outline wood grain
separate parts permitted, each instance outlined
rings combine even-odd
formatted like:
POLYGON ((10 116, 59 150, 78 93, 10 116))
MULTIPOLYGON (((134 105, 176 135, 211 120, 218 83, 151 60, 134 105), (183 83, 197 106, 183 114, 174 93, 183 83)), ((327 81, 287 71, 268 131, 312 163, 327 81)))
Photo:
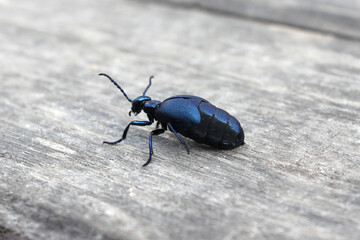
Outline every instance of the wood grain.
MULTIPOLYGON (((214 14, 198 9, 186 9, 152 2, 79 0, 71 1, 20 0, 16 1, 0 1, 0 200, 0 225, 31 239, 294 239, 358 239, 360 235, 360 123, 360 53, 359 42, 274 24, 268 24, 214 14), (152 127, 131 127, 127 139, 118 146, 101 145, 102 141, 118 139, 127 123, 136 118, 127 116, 130 105, 118 90, 107 80, 96 75, 100 72, 105 72, 116 78, 131 98, 142 94, 150 75, 156 76, 148 93, 152 98, 162 100, 172 95, 183 94, 198 95, 225 109, 240 120, 246 135, 246 145, 232 151, 218 151, 188 140, 192 152, 189 156, 175 137, 168 133, 154 138, 154 161, 145 168, 140 167, 148 157, 148 137, 152 127)), ((146 119, 143 114, 135 119, 146 119)))
POLYGON ((173 4, 174 7, 180 7, 200 9, 211 12, 216 14, 229 15, 233 16, 261 22, 265 24, 270 23, 285 25, 296 28, 318 32, 325 34, 335 35, 336 37, 359 41, 360 39, 360 0, 329 0, 325 1, 319 0, 288 0, 278 1, 256 0, 248 1, 250 0, 153 0, 151 1, 173 4))

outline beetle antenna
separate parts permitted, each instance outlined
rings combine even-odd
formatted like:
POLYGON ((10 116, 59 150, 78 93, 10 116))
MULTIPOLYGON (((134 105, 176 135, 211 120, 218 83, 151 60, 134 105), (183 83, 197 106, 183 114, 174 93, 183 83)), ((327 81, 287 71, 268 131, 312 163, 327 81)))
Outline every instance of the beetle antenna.
POLYGON ((154 78, 152 75, 149 79, 149 85, 148 85, 143 93, 143 95, 144 97, 147 91, 150 87, 152 83, 152 80, 151 82, 152 78, 154 78))
POLYGON ((132 101, 127 95, 124 90, 120 87, 121 86, 114 81, 116 80, 114 80, 108 75, 104 73, 100 73, 99 76, 104 76, 108 78, 119 90, 120 88, 120 90, 129 102, 133 102, 132 101))

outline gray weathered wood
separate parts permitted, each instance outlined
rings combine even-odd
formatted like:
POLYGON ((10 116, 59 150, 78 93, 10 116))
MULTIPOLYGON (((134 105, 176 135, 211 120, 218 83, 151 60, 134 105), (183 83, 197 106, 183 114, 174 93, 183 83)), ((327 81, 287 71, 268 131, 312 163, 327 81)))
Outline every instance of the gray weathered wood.
POLYGON ((263 22, 268 22, 277 23, 319 32, 335 35, 342 38, 360 40, 360 0, 329 0, 325 1, 321 0, 288 0, 278 1, 256 0, 166 0, 152 0, 161 2, 174 3, 178 6, 190 8, 197 8, 214 11, 220 13, 233 15, 263 22))
POLYGON ((106 0, 102 1, 88 0, 69 1, 21 0, 0 2, 0 225, 32 239, 338 239, 360 239, 360 123, 360 50, 358 42, 281 26, 230 18, 195 9, 178 9, 173 6, 142 2, 106 0), (169 133, 154 138, 154 160, 147 168, 141 168, 148 155, 148 138, 151 127, 132 127, 127 139, 118 146, 102 146, 101 141, 118 139, 127 123, 134 118, 127 115, 130 105, 113 85, 105 79, 97 76, 98 72, 106 72, 116 78, 131 98, 141 94, 150 75, 156 75, 148 94, 159 101, 176 94, 192 94, 201 96, 238 117, 246 133, 246 145, 233 151, 213 150, 188 140, 192 153, 188 155, 176 138, 169 133))

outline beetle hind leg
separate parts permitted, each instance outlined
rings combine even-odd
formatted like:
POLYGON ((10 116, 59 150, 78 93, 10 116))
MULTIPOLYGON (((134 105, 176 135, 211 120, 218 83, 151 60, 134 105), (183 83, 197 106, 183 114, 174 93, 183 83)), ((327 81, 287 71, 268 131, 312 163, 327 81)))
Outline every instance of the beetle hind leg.
POLYGON ((179 140, 184 146, 186 149, 188 154, 190 154, 190 151, 188 146, 180 136, 175 130, 171 124, 169 123, 168 122, 168 126, 170 130, 174 133, 179 140))

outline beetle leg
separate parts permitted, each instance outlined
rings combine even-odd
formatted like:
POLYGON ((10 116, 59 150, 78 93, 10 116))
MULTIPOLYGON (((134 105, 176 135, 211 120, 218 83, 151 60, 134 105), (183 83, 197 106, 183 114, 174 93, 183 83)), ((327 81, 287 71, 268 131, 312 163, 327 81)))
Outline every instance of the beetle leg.
POLYGON ((160 124, 159 120, 156 124, 156 128, 154 129, 158 129, 160 124))
POLYGON ((187 145, 179 135, 174 129, 170 123, 168 123, 168 126, 170 130, 174 133, 179 140, 184 146, 186 148, 188 155, 190 152, 189 147, 187 145))
POLYGON ((143 166, 144 167, 150 163, 152 158, 153 153, 152 142, 152 136, 155 135, 159 135, 165 132, 165 130, 163 129, 157 129, 152 131, 151 130, 149 141, 149 157, 147 161, 143 166))
POLYGON ((118 140, 114 142, 111 142, 105 141, 102 143, 113 145, 119 143, 123 140, 126 139, 126 136, 130 126, 132 125, 141 126, 145 126, 150 125, 154 122, 148 121, 133 121, 129 123, 125 129, 123 133, 122 138, 121 138, 118 140))

